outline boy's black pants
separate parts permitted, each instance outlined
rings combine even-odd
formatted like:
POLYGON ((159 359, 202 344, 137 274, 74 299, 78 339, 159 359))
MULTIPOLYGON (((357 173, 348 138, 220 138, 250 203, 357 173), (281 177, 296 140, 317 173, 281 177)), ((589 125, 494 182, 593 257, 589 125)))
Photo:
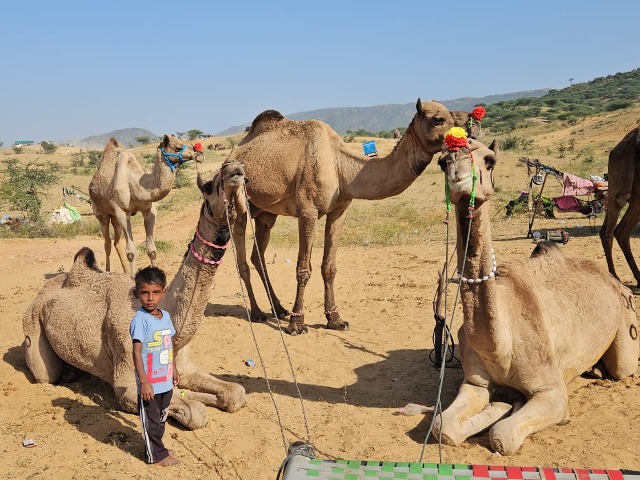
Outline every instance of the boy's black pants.
POLYGON ((168 416, 168 409, 173 393, 173 389, 163 393, 155 394, 153 399, 149 401, 142 400, 140 394, 138 398, 139 414, 141 422, 147 462, 151 464, 159 462, 166 458, 169 454, 163 443, 162 439, 164 434, 166 421, 168 416))

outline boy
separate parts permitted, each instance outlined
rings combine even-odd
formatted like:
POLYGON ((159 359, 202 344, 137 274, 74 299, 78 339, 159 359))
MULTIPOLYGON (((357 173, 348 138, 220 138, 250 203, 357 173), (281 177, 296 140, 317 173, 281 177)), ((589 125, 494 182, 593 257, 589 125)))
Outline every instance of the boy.
POLYGON ((148 463, 163 466, 175 465, 180 462, 165 447, 162 440, 174 385, 178 384, 179 374, 176 369, 172 343, 172 338, 176 332, 168 312, 156 307, 165 296, 166 277, 163 271, 156 267, 150 266, 140 270, 136 273, 134 294, 141 304, 130 325, 130 332, 133 343, 133 354, 138 390, 138 402, 147 459, 148 463))

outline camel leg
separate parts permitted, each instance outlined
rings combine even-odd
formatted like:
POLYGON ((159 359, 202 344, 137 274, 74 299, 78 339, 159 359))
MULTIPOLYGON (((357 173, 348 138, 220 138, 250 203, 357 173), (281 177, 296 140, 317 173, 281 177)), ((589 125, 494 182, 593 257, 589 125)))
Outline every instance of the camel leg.
POLYGON ((54 351, 45 333, 39 318, 41 308, 34 305, 33 310, 26 314, 23 324, 25 335, 25 339, 23 345, 27 366, 34 376, 37 382, 53 384, 59 380, 61 376, 63 367, 63 362, 54 351))
POLYGON ((265 288, 265 289, 270 296, 275 316, 280 319, 285 318, 289 313, 282 305, 274 291, 268 275, 265 259, 264 255, 270 240, 270 234, 278 215, 268 212, 261 212, 255 219, 255 243, 252 252, 251 261, 258 272, 265 288))
POLYGON ((131 273, 132 277, 136 272, 135 266, 136 268, 135 256, 136 250, 133 238, 130 217, 123 211, 116 208, 114 213, 116 220, 119 224, 121 229, 125 234, 126 244, 126 255, 129 262, 130 271, 125 273, 131 273))
POLYGON ((605 255, 609 272, 616 278, 619 279, 616 273, 612 254, 613 240, 614 232, 621 210, 628 200, 631 194, 627 194, 612 198, 610 197, 602 226, 600 230, 599 234, 605 255))
POLYGON ((113 216, 112 218, 112 224, 114 231, 114 235, 113 244, 115 248, 124 272, 129 274, 129 265, 128 261, 125 261, 126 257, 125 252, 123 248, 122 241, 124 236, 124 232, 113 216))
POLYGON ((153 237, 153 232, 157 214, 157 208, 155 202, 153 202, 149 210, 142 212, 144 220, 144 225, 146 237, 146 242, 147 254, 150 260, 152 266, 156 266, 156 259, 157 253, 156 248, 153 237))
MULTIPOLYGON (((481 413, 489 404, 489 391, 487 387, 474 385, 465 380, 461 386, 455 399, 451 404, 436 420, 432 434, 435 440, 440 440, 447 445, 458 445, 464 441, 470 435, 479 432, 474 427, 478 422, 471 419, 481 413)), ((500 416, 505 413, 504 410, 500 416)))
POLYGON ((507 418, 496 423, 489 432, 490 441, 492 450, 504 455, 514 454, 520 447, 527 436, 553 425, 566 423, 568 419, 568 397, 566 387, 561 378, 554 388, 537 392, 528 399, 524 406, 507 418))
POLYGON ((248 214, 246 215, 239 215, 236 219, 232 233, 234 245, 237 257, 237 264, 240 276, 244 283, 250 303, 250 322, 262 322, 267 320, 267 318, 258 305, 255 296, 251 283, 250 276, 250 271, 246 256, 246 247, 245 242, 248 214))
MULTIPOLYGON (((193 430, 204 427, 208 422, 208 413, 205 405, 195 400, 187 400, 181 395, 179 390, 174 389, 173 396, 169 408, 169 416, 174 418, 188 429, 193 430)), ((128 413, 139 414, 138 403, 138 392, 133 367, 131 364, 131 369, 121 375, 116 374, 114 377, 114 389, 117 399, 123 410, 128 413)))
POLYGON ((304 294, 306 285, 311 276, 312 271, 311 260, 311 256, 313 245, 314 235, 318 212, 314 210, 308 211, 300 212, 298 216, 299 246, 296 268, 296 274, 297 286, 295 302, 291 313, 287 332, 292 335, 296 335, 302 333, 307 333, 308 328, 304 323, 304 294))
POLYGON ((106 259, 105 262, 105 268, 107 272, 110 272, 110 263, 111 245, 111 241, 109 228, 110 222, 110 217, 99 216, 98 218, 104 242, 104 247, 106 259))
POLYGON ((336 257, 340 235, 343 226, 346 219, 346 213, 351 201, 341 208, 336 209, 327 214, 324 238, 325 242, 323 259, 321 271, 324 282, 324 298, 325 316, 327 320, 327 328, 338 330, 347 330, 349 327, 349 323, 341 319, 335 302, 334 291, 334 282, 337 271, 336 257))
POLYGON ((194 365, 189 361, 189 344, 180 350, 176 356, 176 368, 180 374, 180 380, 177 388, 191 391, 186 399, 205 400, 207 404, 230 412, 234 412, 238 410, 244 405, 246 393, 244 387, 236 383, 222 381, 207 373, 203 373, 194 365), (205 394, 210 394, 210 396, 199 396, 195 395, 196 391, 205 394))
MULTIPOLYGON (((631 232, 640 221, 640 204, 632 201, 629 204, 628 208, 618 225, 614 229, 613 234, 617 241, 633 274, 638 286, 640 286, 640 270, 639 270, 631 250, 630 242, 631 232)), ((640 197, 634 197, 635 191, 634 191, 631 198, 640 198, 640 197)))
POLYGON ((638 341, 638 329, 636 313, 633 307, 633 295, 629 293, 621 292, 622 300, 626 305, 626 310, 620 319, 620 324, 615 337, 611 345, 603 355, 602 360, 608 374, 616 379, 620 379, 633 375, 636 371, 638 364, 638 359, 640 348, 638 341))

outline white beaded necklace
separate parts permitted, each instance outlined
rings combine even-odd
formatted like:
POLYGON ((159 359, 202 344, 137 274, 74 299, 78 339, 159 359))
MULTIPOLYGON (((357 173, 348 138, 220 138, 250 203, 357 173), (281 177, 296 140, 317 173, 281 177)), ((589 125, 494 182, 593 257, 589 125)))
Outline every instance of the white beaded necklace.
POLYGON ((458 271, 455 272, 458 277, 458 279, 465 283, 473 284, 476 283, 480 283, 484 281, 488 281, 490 278, 494 277, 497 269, 496 257, 495 256, 493 248, 491 251, 492 265, 492 271, 487 275, 481 278, 471 279, 466 278, 460 275, 458 271))

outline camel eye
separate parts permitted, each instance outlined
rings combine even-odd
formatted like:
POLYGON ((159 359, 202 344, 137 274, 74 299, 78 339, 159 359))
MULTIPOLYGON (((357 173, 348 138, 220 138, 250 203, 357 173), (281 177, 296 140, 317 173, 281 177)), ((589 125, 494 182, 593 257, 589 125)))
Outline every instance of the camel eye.
POLYGON ((444 125, 445 121, 444 117, 434 117, 434 123, 438 126, 444 125))

